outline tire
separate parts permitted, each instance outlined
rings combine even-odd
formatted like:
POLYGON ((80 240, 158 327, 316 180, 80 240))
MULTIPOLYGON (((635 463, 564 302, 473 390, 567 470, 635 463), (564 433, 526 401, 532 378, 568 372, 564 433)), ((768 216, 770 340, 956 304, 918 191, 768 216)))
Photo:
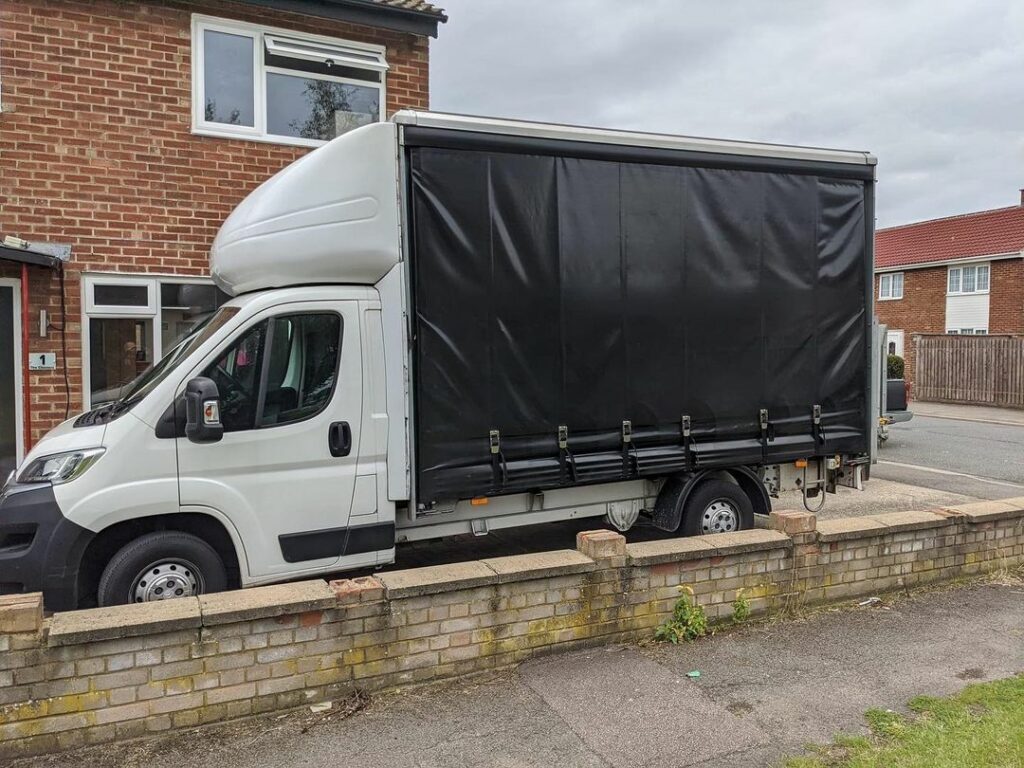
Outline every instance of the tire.
POLYGON ((98 586, 98 605, 103 606, 121 605, 133 602, 145 602, 222 591, 227 588, 228 579, 224 562, 215 550, 204 540, 194 535, 178 531, 159 531, 144 535, 128 543, 114 555, 104 570, 98 586))
POLYGON ((681 528, 683 535, 690 536, 754 528, 754 515, 752 502, 739 485, 720 479, 705 479, 690 494, 685 503, 681 528), (709 515, 706 520, 705 513, 709 515))

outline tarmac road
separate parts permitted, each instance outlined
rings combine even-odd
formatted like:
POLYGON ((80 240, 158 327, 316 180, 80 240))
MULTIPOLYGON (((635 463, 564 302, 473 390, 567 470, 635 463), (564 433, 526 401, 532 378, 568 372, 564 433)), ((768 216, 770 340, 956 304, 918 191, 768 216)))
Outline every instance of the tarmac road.
POLYGON ((13 762, 11 768, 148 768, 179 765, 194 768, 335 768, 438 768, 480 766, 507 768, 590 767, 621 768, 702 766, 732 768, 771 764, 787 755, 801 754, 804 744, 825 742, 838 732, 865 732, 864 711, 870 707, 903 710, 907 701, 920 694, 949 695, 972 681, 1003 678, 1024 670, 1024 607, 1020 585, 1009 583, 920 593, 887 606, 821 611, 802 619, 754 625, 682 646, 614 647, 557 655, 525 663, 515 671, 472 684, 454 684, 377 697, 367 709, 347 719, 313 716, 306 710, 52 756, 13 762))
POLYGON ((944 413, 962 414, 966 419, 917 415, 909 422, 891 426, 889 439, 879 451, 879 463, 872 469, 872 477, 985 499, 1005 498, 1024 495, 1024 426, 973 420, 977 413, 970 407, 945 406, 944 413))

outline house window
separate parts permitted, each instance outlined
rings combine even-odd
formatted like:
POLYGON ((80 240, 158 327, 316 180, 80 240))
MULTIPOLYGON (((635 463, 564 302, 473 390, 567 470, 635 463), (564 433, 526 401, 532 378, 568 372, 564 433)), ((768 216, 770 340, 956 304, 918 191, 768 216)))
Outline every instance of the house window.
POLYGON ((904 277, 903 273, 889 273, 880 275, 879 282, 879 300, 894 300, 903 298, 903 287, 904 277))
POLYGON ((193 19, 193 130, 202 134, 316 146, 354 128, 381 120, 385 101, 385 75, 388 69, 383 48, 316 36, 299 35, 295 33, 195 15, 193 19))
POLYGON ((977 328, 962 328, 958 329, 950 329, 946 331, 947 334, 954 335, 987 335, 987 329, 977 328))
POLYGON ((195 325, 207 317, 228 298, 209 281, 185 278, 125 277, 117 275, 86 276, 83 282, 85 320, 83 324, 88 407, 94 407, 118 398, 123 387, 148 369, 183 338, 195 325))
POLYGON ((962 295, 980 293, 985 293, 989 292, 990 268, 987 264, 949 267, 948 274, 948 295, 962 295))

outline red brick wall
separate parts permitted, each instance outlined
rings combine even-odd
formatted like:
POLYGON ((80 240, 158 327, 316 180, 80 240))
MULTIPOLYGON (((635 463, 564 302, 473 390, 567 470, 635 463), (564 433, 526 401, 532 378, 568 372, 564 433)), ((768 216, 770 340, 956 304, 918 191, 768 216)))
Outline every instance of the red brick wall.
POLYGON ((989 334, 1024 334, 1024 259, 1010 259, 991 262, 990 291, 989 334))
POLYGON ((875 312, 880 322, 886 325, 892 330, 903 330, 904 336, 905 379, 912 383, 915 359, 913 337, 914 333, 945 333, 946 266, 904 271, 904 286, 903 299, 878 301, 878 275, 875 276, 875 312))
MULTIPOLYGON (((903 330, 907 380, 913 382, 914 358, 913 333, 945 333, 947 266, 904 271, 904 299, 888 301, 878 301, 878 275, 875 276, 875 311, 880 321, 893 330, 903 330)), ((1024 260, 1019 259, 991 261, 990 286, 989 334, 1024 334, 1024 260)))
MULTIPOLYGON (((251 189, 309 149, 268 143, 196 136, 191 133, 191 14, 195 12, 386 46, 389 69, 386 85, 388 114, 402 107, 428 107, 428 41, 424 37, 290 14, 229 2, 125 2, 121 0, 0 0, 0 74, 3 112, 0 116, 0 233, 73 244, 73 261, 66 273, 68 372, 72 386, 72 413, 82 405, 80 273, 91 269, 205 275, 208 248, 222 219, 251 189)), ((60 318, 55 276, 35 267, 31 271, 32 351, 58 352, 58 371, 31 374, 34 440, 64 416, 65 387, 59 334, 55 329, 40 339, 38 329, 39 308, 47 308, 58 325, 60 318)), ((17 276, 17 269, 0 266, 0 277, 17 276)))

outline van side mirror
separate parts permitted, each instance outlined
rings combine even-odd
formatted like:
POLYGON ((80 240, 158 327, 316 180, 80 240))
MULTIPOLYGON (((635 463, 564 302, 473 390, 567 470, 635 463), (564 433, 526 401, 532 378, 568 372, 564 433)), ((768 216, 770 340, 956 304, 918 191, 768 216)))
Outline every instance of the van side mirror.
POLYGON ((185 436, 194 443, 206 443, 220 441, 223 435, 223 427, 220 417, 220 401, 218 388, 214 381, 206 377, 196 377, 187 382, 185 392, 186 417, 185 436))

